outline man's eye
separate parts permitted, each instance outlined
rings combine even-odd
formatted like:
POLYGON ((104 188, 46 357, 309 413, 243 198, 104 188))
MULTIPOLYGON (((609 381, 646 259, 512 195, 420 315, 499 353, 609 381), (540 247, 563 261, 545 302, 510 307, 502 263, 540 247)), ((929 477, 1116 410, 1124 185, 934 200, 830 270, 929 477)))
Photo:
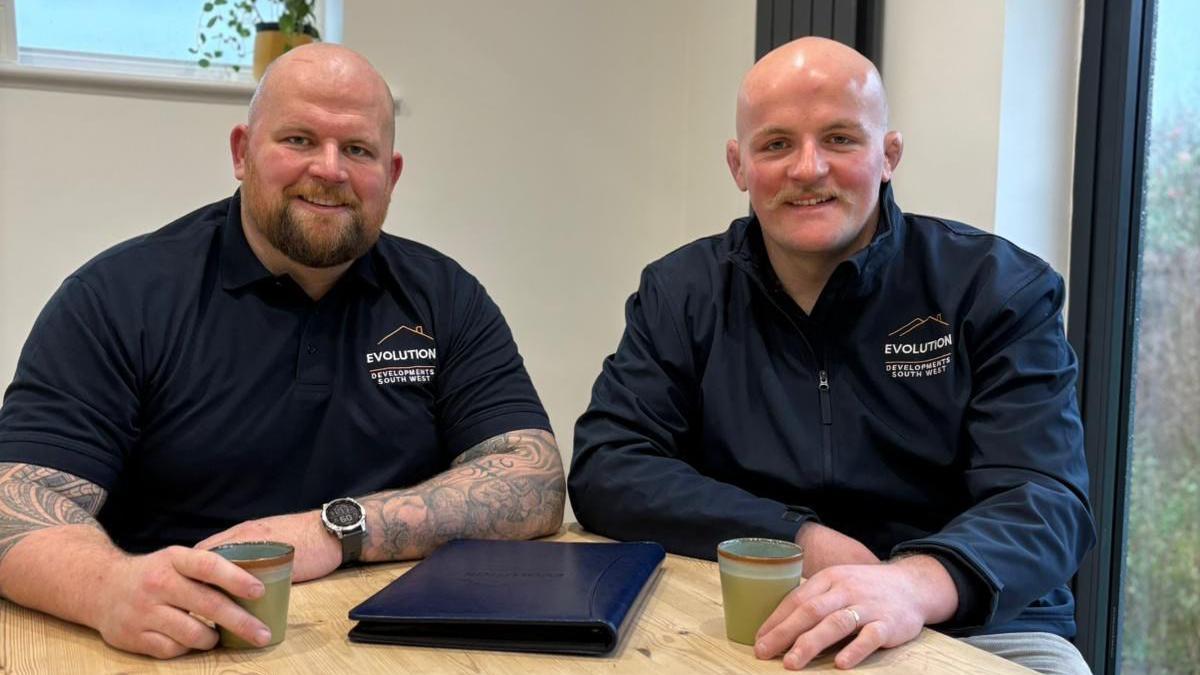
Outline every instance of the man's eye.
POLYGON ((777 151, 782 150, 787 148, 788 146, 787 142, 783 140, 773 140, 764 146, 766 150, 771 151, 777 151))
POLYGON ((284 139, 284 142, 289 145, 302 146, 308 145, 308 139, 304 137, 298 136, 289 136, 284 139))
POLYGON ((848 145, 854 142, 852 138, 848 136, 844 135, 837 134, 830 137, 829 140, 832 144, 837 145, 848 145))
POLYGON ((371 152, 367 148, 356 145, 351 145, 346 148, 346 153, 353 157, 361 157, 363 158, 371 156, 371 152))

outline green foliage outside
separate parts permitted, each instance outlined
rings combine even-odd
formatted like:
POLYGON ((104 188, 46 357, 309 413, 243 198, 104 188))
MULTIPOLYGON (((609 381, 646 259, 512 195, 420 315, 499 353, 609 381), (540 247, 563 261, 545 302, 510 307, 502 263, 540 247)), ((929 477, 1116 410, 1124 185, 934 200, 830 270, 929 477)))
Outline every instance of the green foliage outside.
POLYGON ((1200 672, 1200 91, 1185 104, 1161 111, 1150 131, 1145 178, 1145 212, 1139 290, 1133 441, 1131 448, 1126 560, 1122 606, 1121 674, 1191 674, 1200 672))
MULTIPOLYGON (((200 17, 197 29, 197 44, 188 51, 198 56, 197 63, 202 67, 207 67, 236 54, 238 62, 244 61, 248 44, 252 41, 256 24, 267 22, 277 23, 281 33, 289 37, 299 33, 307 33, 319 39, 316 29, 315 0, 202 0, 200 17)), ((229 66, 236 71, 241 68, 236 62, 229 66)))

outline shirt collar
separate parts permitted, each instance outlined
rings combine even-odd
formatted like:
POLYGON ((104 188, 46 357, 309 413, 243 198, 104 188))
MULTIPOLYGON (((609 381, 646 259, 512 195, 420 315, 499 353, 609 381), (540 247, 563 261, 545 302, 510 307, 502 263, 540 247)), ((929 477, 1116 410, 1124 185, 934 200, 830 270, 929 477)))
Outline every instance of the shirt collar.
MULTIPOLYGON (((827 291, 834 285, 841 287, 842 291, 856 297, 862 297, 870 293, 877 285, 881 270, 900 248, 904 223, 903 214, 894 200, 891 182, 881 184, 879 196, 879 218, 875 232, 870 243, 838 266, 827 285, 827 291)), ((729 258, 745 269, 767 289, 779 287, 780 283, 769 261, 766 251, 761 228, 757 215, 742 220, 743 226, 734 230, 729 258)))
MULTIPOLYGON (((227 290, 240 289, 274 277, 256 256, 246 240, 241 217, 241 197, 239 189, 228 201, 228 209, 221 237, 221 276, 223 288, 227 290)), ((359 281, 376 290, 382 287, 378 271, 378 264, 374 259, 377 254, 378 243, 365 254, 356 259, 339 280, 338 285, 347 281, 359 281)))

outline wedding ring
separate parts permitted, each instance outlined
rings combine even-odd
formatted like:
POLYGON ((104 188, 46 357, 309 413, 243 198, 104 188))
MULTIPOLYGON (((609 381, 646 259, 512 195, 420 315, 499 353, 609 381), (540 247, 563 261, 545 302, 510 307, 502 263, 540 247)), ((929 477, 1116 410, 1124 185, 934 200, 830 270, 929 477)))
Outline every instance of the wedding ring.
POLYGON ((860 626, 861 620, 860 616, 857 611, 850 607, 843 608, 844 610, 849 613, 854 623, 855 630, 860 626))

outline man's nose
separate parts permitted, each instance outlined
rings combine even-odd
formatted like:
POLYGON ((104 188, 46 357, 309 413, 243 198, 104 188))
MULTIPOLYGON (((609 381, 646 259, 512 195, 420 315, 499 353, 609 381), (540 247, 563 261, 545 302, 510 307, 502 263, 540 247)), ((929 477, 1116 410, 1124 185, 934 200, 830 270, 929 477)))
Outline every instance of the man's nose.
POLYGON ((315 177, 328 182, 340 183, 348 180, 348 173, 344 167, 343 158, 340 147, 335 143, 326 143, 321 145, 309 166, 309 173, 315 177))
POLYGON ((797 147, 796 152, 788 168, 788 177, 798 182, 805 183, 816 181, 824 177, 828 172, 828 163, 821 149, 813 142, 809 141, 803 143, 797 147))

